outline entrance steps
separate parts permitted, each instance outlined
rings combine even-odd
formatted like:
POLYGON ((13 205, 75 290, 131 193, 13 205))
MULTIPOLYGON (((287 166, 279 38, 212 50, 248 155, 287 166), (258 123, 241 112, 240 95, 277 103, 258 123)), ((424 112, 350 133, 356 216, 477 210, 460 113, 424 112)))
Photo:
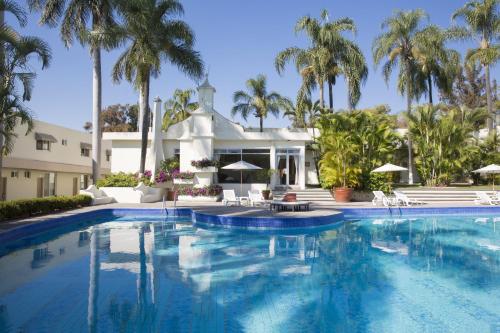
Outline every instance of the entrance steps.
POLYGON ((325 205, 334 203, 334 200, 329 191, 324 189, 318 188, 308 188, 304 190, 288 189, 287 190, 281 189, 277 189, 272 191, 274 199, 278 200, 282 199, 285 193, 296 193, 298 201, 308 201, 318 205, 325 204, 325 205))

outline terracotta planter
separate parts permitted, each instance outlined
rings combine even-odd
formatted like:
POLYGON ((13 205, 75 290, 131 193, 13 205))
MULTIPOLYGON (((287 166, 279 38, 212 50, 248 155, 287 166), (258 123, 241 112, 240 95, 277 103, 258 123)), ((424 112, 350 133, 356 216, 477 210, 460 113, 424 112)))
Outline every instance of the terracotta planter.
POLYGON ((270 196, 270 190, 262 190, 262 196, 264 200, 269 200, 270 196))
POLYGON ((351 188, 335 188, 334 193, 336 203, 337 202, 350 202, 352 197, 353 189, 351 188))
POLYGON ((296 193, 286 193, 283 197, 283 201, 286 202, 293 202, 297 201, 296 197, 296 193))
POLYGON ((173 190, 169 189, 167 191, 167 195, 166 200, 169 201, 174 201, 175 196, 175 192, 173 190))

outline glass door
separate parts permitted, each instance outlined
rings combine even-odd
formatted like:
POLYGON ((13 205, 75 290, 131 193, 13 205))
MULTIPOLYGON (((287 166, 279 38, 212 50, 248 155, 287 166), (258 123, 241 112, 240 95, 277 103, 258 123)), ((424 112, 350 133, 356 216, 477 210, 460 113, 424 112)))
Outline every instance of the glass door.
POLYGON ((297 153, 297 149, 278 149, 277 152, 277 159, 276 157, 277 164, 277 168, 276 166, 278 177, 278 185, 285 186, 294 186, 299 184, 298 178, 299 176, 298 165, 299 167, 299 154, 297 153))

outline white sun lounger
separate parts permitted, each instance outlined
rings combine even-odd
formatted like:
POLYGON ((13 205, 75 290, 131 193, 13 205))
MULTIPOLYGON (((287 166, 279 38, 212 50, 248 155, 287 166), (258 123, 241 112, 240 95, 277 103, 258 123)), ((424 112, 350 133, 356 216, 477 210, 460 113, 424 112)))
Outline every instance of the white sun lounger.
POLYGON ((237 197, 234 190, 223 190, 223 198, 222 203, 226 206, 233 205, 240 206, 242 200, 246 200, 249 198, 243 197, 237 197))
POLYGON ((423 204, 425 203, 416 199, 412 199, 410 198, 405 194, 399 191, 394 191, 394 193, 396 197, 396 201, 398 204, 401 203, 406 206, 410 206, 414 204, 423 204))
POLYGON ((394 205, 393 201, 384 194, 383 191, 373 191, 374 197, 373 201, 372 199, 372 204, 375 205, 379 204, 377 203, 381 203, 385 206, 390 206, 394 205))
POLYGON ((500 204, 500 200, 491 197, 484 191, 475 191, 477 198, 473 201, 477 204, 497 205, 500 204))
POLYGON ((265 200, 262 196, 261 192, 258 190, 249 190, 248 193, 249 202, 251 206, 262 205, 264 205, 269 202, 265 200))

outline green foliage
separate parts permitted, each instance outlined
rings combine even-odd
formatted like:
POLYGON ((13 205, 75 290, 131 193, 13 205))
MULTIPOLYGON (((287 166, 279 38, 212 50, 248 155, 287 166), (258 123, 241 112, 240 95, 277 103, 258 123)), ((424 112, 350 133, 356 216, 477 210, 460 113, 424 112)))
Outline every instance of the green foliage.
POLYGON ((110 174, 101 179, 97 180, 97 187, 133 187, 137 186, 142 181, 145 185, 151 185, 152 183, 149 177, 145 177, 139 178, 137 174, 120 172, 118 173, 110 174))
POLYGON ((26 199, 0 202, 0 220, 5 220, 9 219, 22 218, 40 214, 54 213, 58 211, 88 206, 91 204, 92 198, 86 195, 78 195, 74 196, 69 196, 53 197, 26 199))
POLYGON ((320 176, 323 187, 336 187, 340 186, 357 187, 365 189, 369 186, 370 172, 377 167, 392 160, 400 140, 395 131, 396 118, 387 114, 389 111, 387 107, 381 106, 371 109, 350 111, 331 114, 323 114, 318 122, 321 134, 319 141, 323 155, 320 161, 320 176))
POLYGON ((375 191, 379 190, 384 192, 385 193, 390 193, 392 189, 391 185, 392 181, 391 176, 389 173, 371 173, 368 182, 368 186, 367 186, 369 190, 375 191))
POLYGON ((472 165, 470 161, 478 157, 479 148, 472 134, 477 128, 477 124, 483 122, 486 117, 485 111, 480 109, 475 110, 463 109, 457 109, 445 110, 439 106, 426 105, 417 107, 413 113, 408 115, 409 129, 413 138, 417 169, 424 184, 428 186, 447 185, 462 174, 470 173, 472 165))
POLYGON ((176 89, 174 92, 173 97, 166 101, 164 105, 165 113, 163 117, 162 126, 162 130, 168 130, 169 127, 186 119, 190 116, 190 112, 195 111, 198 107, 198 103, 191 101, 192 96, 196 93, 191 89, 186 90, 176 89))
POLYGON ((178 157, 170 157, 172 158, 168 158, 160 162, 160 170, 164 171, 170 174, 173 173, 174 170, 178 170, 180 168, 180 164, 179 159, 178 157))

